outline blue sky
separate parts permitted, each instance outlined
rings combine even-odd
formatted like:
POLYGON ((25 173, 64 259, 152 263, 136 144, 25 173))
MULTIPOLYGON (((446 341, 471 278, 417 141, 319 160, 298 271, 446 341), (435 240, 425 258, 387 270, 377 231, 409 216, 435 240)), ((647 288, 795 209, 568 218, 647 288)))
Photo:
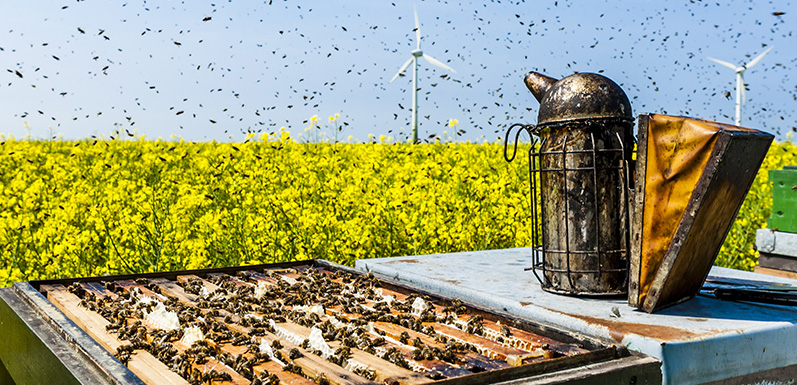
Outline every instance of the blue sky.
POLYGON ((338 139, 367 140, 369 134, 406 138, 410 133, 411 75, 388 83, 415 46, 413 4, 417 5, 421 26, 423 51, 457 70, 455 75, 421 61, 419 72, 419 137, 446 136, 462 140, 496 140, 512 122, 535 123, 539 105, 522 83, 522 76, 532 69, 558 78, 577 72, 601 72, 625 88, 636 114, 646 112, 685 115, 725 122, 733 122, 735 77, 731 70, 706 60, 706 55, 741 65, 771 45, 775 49, 745 74, 747 103, 743 108, 743 125, 778 134, 780 139, 797 128, 793 116, 797 102, 795 28, 796 6, 788 1, 578 1, 487 2, 445 1, 214 1, 208 2, 88 0, 80 1, 8 1, 0 18, 0 133, 38 138, 61 136, 68 139, 130 134, 198 141, 242 141, 247 132, 277 132, 283 125, 295 136, 304 135, 310 116, 317 115, 327 138, 335 138, 327 116, 340 113, 338 139), (455 130, 446 126, 450 118, 460 121, 455 130))

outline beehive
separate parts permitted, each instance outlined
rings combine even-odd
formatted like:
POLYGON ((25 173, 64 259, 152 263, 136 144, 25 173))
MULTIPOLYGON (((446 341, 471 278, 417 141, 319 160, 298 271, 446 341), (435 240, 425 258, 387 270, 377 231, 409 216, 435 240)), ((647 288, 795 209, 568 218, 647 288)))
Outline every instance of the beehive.
POLYGON ((277 384, 365 384, 484 383, 616 358, 617 349, 562 334, 465 305, 459 300, 447 300, 330 264, 307 263, 121 277, 35 282, 46 298, 147 384, 277 384))
POLYGON ((779 231, 793 233, 797 233, 797 166, 787 166, 780 170, 769 170, 769 179, 772 184, 772 213, 768 221, 767 227, 779 231))

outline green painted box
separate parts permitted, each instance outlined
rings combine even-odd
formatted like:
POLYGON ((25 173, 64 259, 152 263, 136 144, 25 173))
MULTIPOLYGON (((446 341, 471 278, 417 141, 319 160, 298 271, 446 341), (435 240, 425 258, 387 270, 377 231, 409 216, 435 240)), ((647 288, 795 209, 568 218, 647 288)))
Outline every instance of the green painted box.
POLYGON ((772 194, 773 200, 772 213, 768 221, 768 228, 784 232, 797 233, 797 166, 786 166, 781 170, 769 170, 769 179, 773 184, 772 194))

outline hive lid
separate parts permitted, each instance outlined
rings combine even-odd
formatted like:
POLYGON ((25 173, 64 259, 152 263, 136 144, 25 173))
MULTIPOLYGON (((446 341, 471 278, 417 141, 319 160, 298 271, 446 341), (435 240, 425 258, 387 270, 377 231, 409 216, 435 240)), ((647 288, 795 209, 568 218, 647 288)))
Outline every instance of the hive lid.
POLYGON ((629 280, 629 305, 651 312, 691 299, 699 291, 716 257, 773 139, 773 135, 756 130, 686 117, 651 114, 642 114, 639 119, 636 177, 631 233, 631 256, 629 280))

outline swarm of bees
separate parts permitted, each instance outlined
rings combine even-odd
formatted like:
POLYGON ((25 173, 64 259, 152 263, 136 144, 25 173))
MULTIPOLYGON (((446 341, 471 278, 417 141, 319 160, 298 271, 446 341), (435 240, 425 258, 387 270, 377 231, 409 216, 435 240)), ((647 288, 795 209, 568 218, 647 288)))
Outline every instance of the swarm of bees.
MULTIPOLYGON (((485 335, 482 315, 468 315, 468 309, 458 300, 436 306, 432 305, 430 298, 411 293, 402 300, 382 293, 381 282, 372 275, 356 275, 343 271, 330 272, 308 269, 303 271, 287 270, 258 273, 241 272, 234 276, 219 274, 198 278, 179 280, 178 284, 193 301, 178 300, 157 284, 140 277, 133 287, 106 282, 104 289, 87 290, 79 284, 73 284, 68 290, 81 298, 80 306, 100 314, 109 321, 106 330, 126 342, 113 353, 125 365, 138 350, 149 352, 193 385, 229 380, 231 375, 227 371, 207 370, 211 360, 217 366, 225 366, 255 384, 279 384, 279 373, 270 373, 257 365, 273 360, 281 365, 282 371, 304 376, 320 384, 330 383, 324 374, 307 375, 297 361, 309 354, 317 355, 368 380, 377 380, 374 368, 352 364, 354 349, 374 355, 401 368, 423 372, 431 381, 447 377, 439 372, 419 369, 418 362, 436 360, 442 365, 465 366, 462 356, 480 351, 474 344, 436 332, 432 325, 450 325, 470 334, 480 336, 485 335), (334 344, 334 354, 325 353, 305 336, 299 341, 280 337, 279 324, 318 329, 326 343, 334 344), (156 329, 144 321, 159 300, 178 317, 181 327, 173 330, 156 329), (181 342, 185 327, 199 327, 203 337, 187 346, 181 342), (396 325, 404 331, 392 338, 385 331, 373 327, 374 323, 396 325), (158 301, 142 300, 144 287, 158 301), (233 351, 223 346, 239 347, 233 351)), ((504 325, 497 334, 499 342, 512 337, 510 329, 504 325)), ((472 373, 485 369, 471 366, 472 373)))

